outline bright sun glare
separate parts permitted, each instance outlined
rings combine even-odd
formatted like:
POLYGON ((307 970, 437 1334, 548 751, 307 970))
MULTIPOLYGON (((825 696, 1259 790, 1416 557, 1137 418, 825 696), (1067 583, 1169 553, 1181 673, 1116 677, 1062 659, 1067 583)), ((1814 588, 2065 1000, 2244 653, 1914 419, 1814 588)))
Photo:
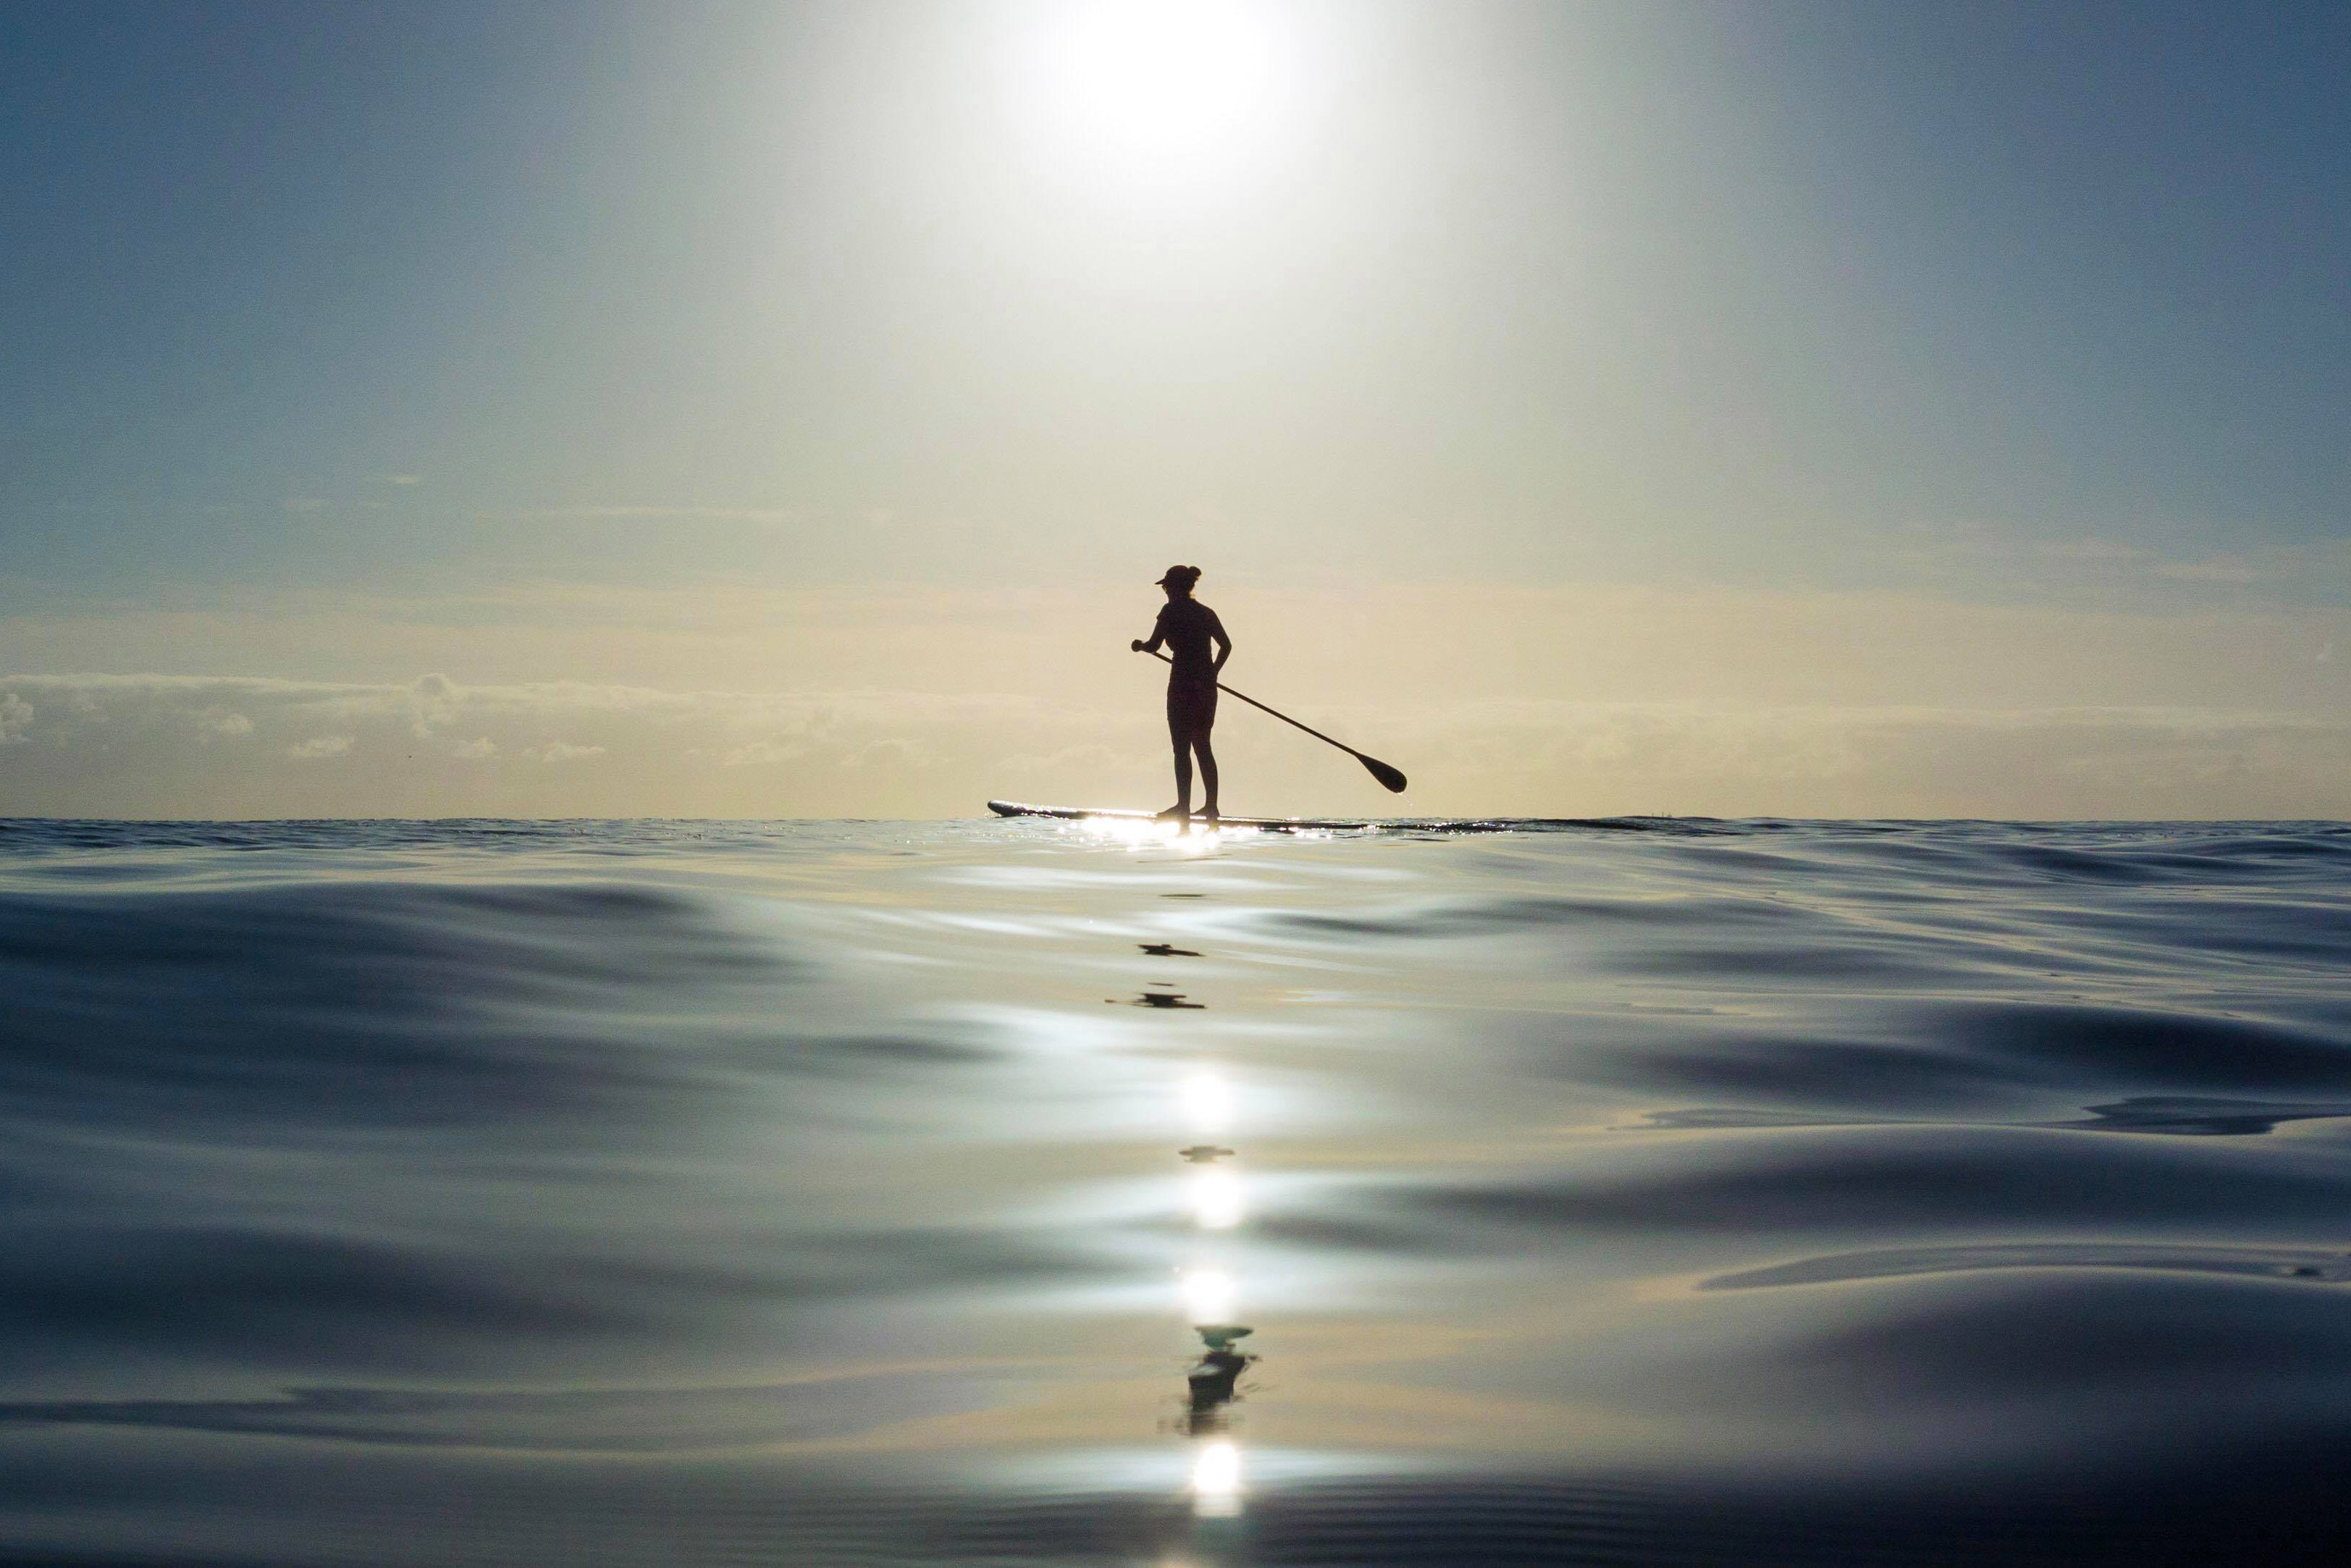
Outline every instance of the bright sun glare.
POLYGON ((1195 1460, 1192 1479, 1196 1512, 1206 1517, 1235 1517, 1238 1512, 1243 1482, 1239 1449, 1228 1439, 1218 1438, 1202 1446, 1195 1460))
POLYGON ((1238 165, 1264 143, 1281 100, 1281 40, 1267 7, 1234 0, 1092 0, 1068 8, 1040 40, 1036 102, 1055 120, 1054 133, 1075 150, 1108 162, 1114 174, 1165 180, 1211 177, 1238 165))

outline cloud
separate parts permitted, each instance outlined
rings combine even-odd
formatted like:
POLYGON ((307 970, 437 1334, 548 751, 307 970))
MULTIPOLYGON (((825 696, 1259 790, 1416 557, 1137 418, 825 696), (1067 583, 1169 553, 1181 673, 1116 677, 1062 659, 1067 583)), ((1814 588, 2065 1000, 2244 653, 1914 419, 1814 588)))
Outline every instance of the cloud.
POLYGON ((2039 554, 2052 559, 2092 562, 2134 562, 2148 559, 2148 552, 2137 547, 2118 541, 2096 537, 2037 541, 2032 548, 2039 554))
POLYGON ((241 713, 230 712, 215 716, 208 715, 203 719, 203 727, 208 734, 230 737, 250 735, 254 728, 251 719, 241 713))
MULTIPOLYGON (((1133 596, 1042 589, 1004 593, 753 589, 726 582, 695 590, 486 589, 457 600, 311 600, 0 618, 0 686, 39 717, 0 768, 0 815, 961 817, 992 796, 1105 805, 1163 803, 1170 785, 1157 666, 1124 651, 1143 626, 1133 596), (8 668, 129 667, 227 650, 260 667, 385 671, 384 678, 329 681, 199 674, 7 675, 8 668), (287 767, 289 748, 349 737, 347 762, 287 767), (252 727, 234 742, 209 727, 233 713, 252 727), (553 670, 583 678, 517 681, 498 672, 553 670), (797 690, 742 690, 737 681, 793 683, 797 690)), ((1343 757, 1235 702, 1217 734, 1230 805, 1256 812, 1588 815, 1625 811, 1791 816, 2334 817, 2351 815, 2351 716, 2342 706, 2341 661, 2315 652, 2351 637, 2351 612, 2208 608, 2098 612, 1906 596, 1431 584, 1406 588, 1262 591, 1237 583, 1217 607, 1241 639, 1237 685, 1409 772, 1410 793, 1389 798, 1343 757)))
POLYGON ((2276 573, 2240 558, 2215 558, 2207 560, 2189 562, 2169 562, 2157 568, 2158 575, 2173 580, 2225 584, 2250 584, 2268 580, 2276 573))
POLYGON ((1747 816, 2085 819, 2337 818, 2351 810, 2351 786, 2328 781, 2329 769, 2351 766, 2351 723, 2304 716, 2159 707, 1938 708, 1897 706, 1729 706, 1715 704, 1472 704, 1391 725, 1400 757, 1431 758, 1416 770, 1416 789, 1439 781, 1483 779, 1478 794, 1506 812, 1551 812, 1561 799, 1604 801, 1608 811, 1747 816))
POLYGON ((804 520, 810 514, 798 508, 689 506, 584 506, 531 508, 477 510, 474 515, 478 521, 536 521, 635 519, 712 520, 767 524, 781 524, 804 520))
POLYGON ((5 683, 26 710, 38 705, 47 742, 0 775, 0 814, 235 817, 444 814, 498 816, 959 816, 992 793, 1040 792, 1042 780, 998 766, 1008 742, 1045 727, 1060 737, 1056 750, 1122 727, 1132 743, 1120 748, 1147 776, 1157 768, 1161 727, 1150 712, 1111 719, 1086 708, 1025 697, 877 691, 789 694, 673 690, 600 683, 462 684, 441 675, 383 683, 308 682, 270 677, 88 674, 27 676, 5 683), (247 719, 255 747, 206 747, 207 725, 233 712, 247 719), (254 752, 310 762, 365 755, 365 768, 256 767, 254 752), (419 709, 427 714, 434 742, 418 744, 419 709), (492 757, 542 766, 484 767, 492 757))
POLYGON ((2036 539, 2000 530, 1945 533, 1920 539, 1904 536, 1871 559, 1879 569, 1889 569, 1913 589, 1931 583, 1976 600, 2070 603, 2079 608, 2129 606, 2170 611, 2199 605, 2264 603, 2276 607, 2342 604, 2346 569, 2351 567, 2351 538, 2319 537, 2218 552, 2182 542, 2136 544, 2104 536, 2036 539))
MULTIPOLYGON (((0 777, 0 814, 159 816, 967 816, 991 795, 1092 804, 1154 804, 1167 789, 1165 729, 1148 699, 1107 706, 1072 697, 883 691, 781 694, 680 690, 603 684, 319 683, 251 677, 90 675, 15 676, 0 683, 0 729, 19 739, 38 708, 40 745, 16 747, 0 777), (256 755, 318 761, 364 754, 366 768, 270 768, 256 755), (205 746, 229 714, 246 719, 255 746, 205 746), (434 745, 416 744, 419 698, 434 705, 434 745), (491 757, 546 766, 483 767, 491 757)), ((1330 750, 1236 708, 1217 727, 1228 790, 1249 810, 1439 814, 2105 817, 2340 817, 2351 815, 2351 718, 2163 706, 1972 707, 1867 704, 1593 702, 1534 698, 1341 704, 1315 710, 1313 721, 1405 768, 1413 789, 1391 798, 1330 750)))
POLYGON ((774 765, 794 762, 807 756, 810 750, 805 745, 790 740, 773 738, 762 738, 716 754, 714 759, 723 766, 737 767, 774 765))
POLYGON ((839 766, 845 770, 877 768, 904 772, 925 768, 933 765, 935 759, 930 750, 919 741, 893 737, 875 740, 842 757, 839 766))
POLYGON ((418 738, 429 738, 436 728, 448 723, 459 710, 463 700, 463 693, 446 675, 435 673, 420 676, 410 687, 410 729, 418 738))
POLYGON ((559 740, 538 747, 525 748, 522 755, 530 759, 543 763, 557 764, 587 759, 604 755, 608 748, 600 745, 579 745, 559 740))
POLYGON ((377 476, 377 482, 398 486, 413 486, 422 485, 424 481, 422 475, 402 474, 388 474, 377 476))

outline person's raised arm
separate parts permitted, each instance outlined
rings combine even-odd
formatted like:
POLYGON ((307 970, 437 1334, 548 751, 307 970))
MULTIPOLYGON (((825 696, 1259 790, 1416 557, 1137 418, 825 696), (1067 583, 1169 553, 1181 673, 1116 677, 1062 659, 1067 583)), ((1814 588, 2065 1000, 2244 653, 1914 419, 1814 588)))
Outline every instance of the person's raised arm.
POLYGON ((1165 639, 1166 612, 1164 607, 1155 622, 1154 631, 1148 642, 1134 640, 1130 643, 1132 651, 1156 653, 1165 639))

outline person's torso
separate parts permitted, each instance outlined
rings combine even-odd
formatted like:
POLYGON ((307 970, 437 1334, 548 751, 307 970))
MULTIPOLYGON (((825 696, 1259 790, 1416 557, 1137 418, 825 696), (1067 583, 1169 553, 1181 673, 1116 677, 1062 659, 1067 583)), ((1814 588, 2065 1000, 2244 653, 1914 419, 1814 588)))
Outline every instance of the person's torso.
POLYGON ((1161 612, 1159 626, 1167 644, 1175 676, 1200 679, 1213 677, 1211 638, 1217 621, 1211 611, 1196 601, 1186 599, 1170 601, 1161 612))

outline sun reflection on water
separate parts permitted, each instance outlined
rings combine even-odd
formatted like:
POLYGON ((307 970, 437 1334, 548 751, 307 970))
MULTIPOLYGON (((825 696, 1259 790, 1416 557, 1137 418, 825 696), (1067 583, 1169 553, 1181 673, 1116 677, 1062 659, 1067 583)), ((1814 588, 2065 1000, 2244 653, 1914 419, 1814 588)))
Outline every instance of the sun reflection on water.
POLYGON ((1254 836, 1259 830, 1133 817, 1123 818, 1095 817, 1072 821, 1062 825, 1066 833, 1103 844, 1122 845, 1130 849, 1162 849, 1194 858, 1217 849, 1233 838, 1254 836))
POLYGON ((1219 1269, 1199 1269, 1187 1271, 1181 1276, 1182 1291, 1189 1321, 1195 1324, 1217 1324, 1229 1322, 1234 1314, 1236 1287, 1230 1276, 1219 1269))
MULTIPOLYGON (((1239 1345, 1255 1329, 1234 1321, 1238 1294, 1227 1253, 1231 1233, 1244 1223, 1246 1208, 1241 1172, 1225 1164, 1239 1152, 1224 1142, 1236 1119, 1237 1096, 1231 1076, 1220 1066, 1196 1062, 1181 1072, 1173 1084, 1175 1109, 1191 1143, 1173 1150, 1181 1166, 1182 1200, 1200 1238, 1192 1260, 1176 1271, 1185 1317, 1202 1347, 1186 1372, 1183 1412, 1172 1427, 1194 1442, 1189 1489, 1195 1521, 1193 1549, 1209 1553, 1203 1561, 1221 1562, 1244 1507, 1240 1450, 1229 1432, 1233 1406, 1245 1396, 1239 1381, 1258 1357, 1239 1345)), ((1173 836, 1171 825, 1127 821, 1108 825, 1131 843, 1165 842, 1194 850, 1214 841, 1215 834, 1173 836)), ((1152 956, 1198 957, 1202 954, 1167 943, 1141 945, 1152 956)), ((1170 1009, 1186 1005, 1178 993, 1167 993, 1170 999, 1149 1004, 1170 1009)))
POLYGON ((1205 1068, 1193 1071, 1181 1081, 1179 1094, 1188 1126, 1196 1134, 1214 1135, 1226 1132, 1233 1123, 1234 1099, 1230 1082, 1218 1071, 1205 1068))
POLYGON ((1196 1224, 1204 1230, 1227 1230, 1238 1225, 1244 1215, 1243 1188, 1237 1174, 1222 1168, 1201 1168, 1191 1173, 1187 1180, 1187 1200, 1196 1224))
POLYGON ((1240 1512, 1243 1481, 1241 1457, 1237 1443, 1221 1437, 1202 1444, 1196 1456, 1190 1480, 1196 1515, 1212 1518, 1231 1518, 1240 1512))

